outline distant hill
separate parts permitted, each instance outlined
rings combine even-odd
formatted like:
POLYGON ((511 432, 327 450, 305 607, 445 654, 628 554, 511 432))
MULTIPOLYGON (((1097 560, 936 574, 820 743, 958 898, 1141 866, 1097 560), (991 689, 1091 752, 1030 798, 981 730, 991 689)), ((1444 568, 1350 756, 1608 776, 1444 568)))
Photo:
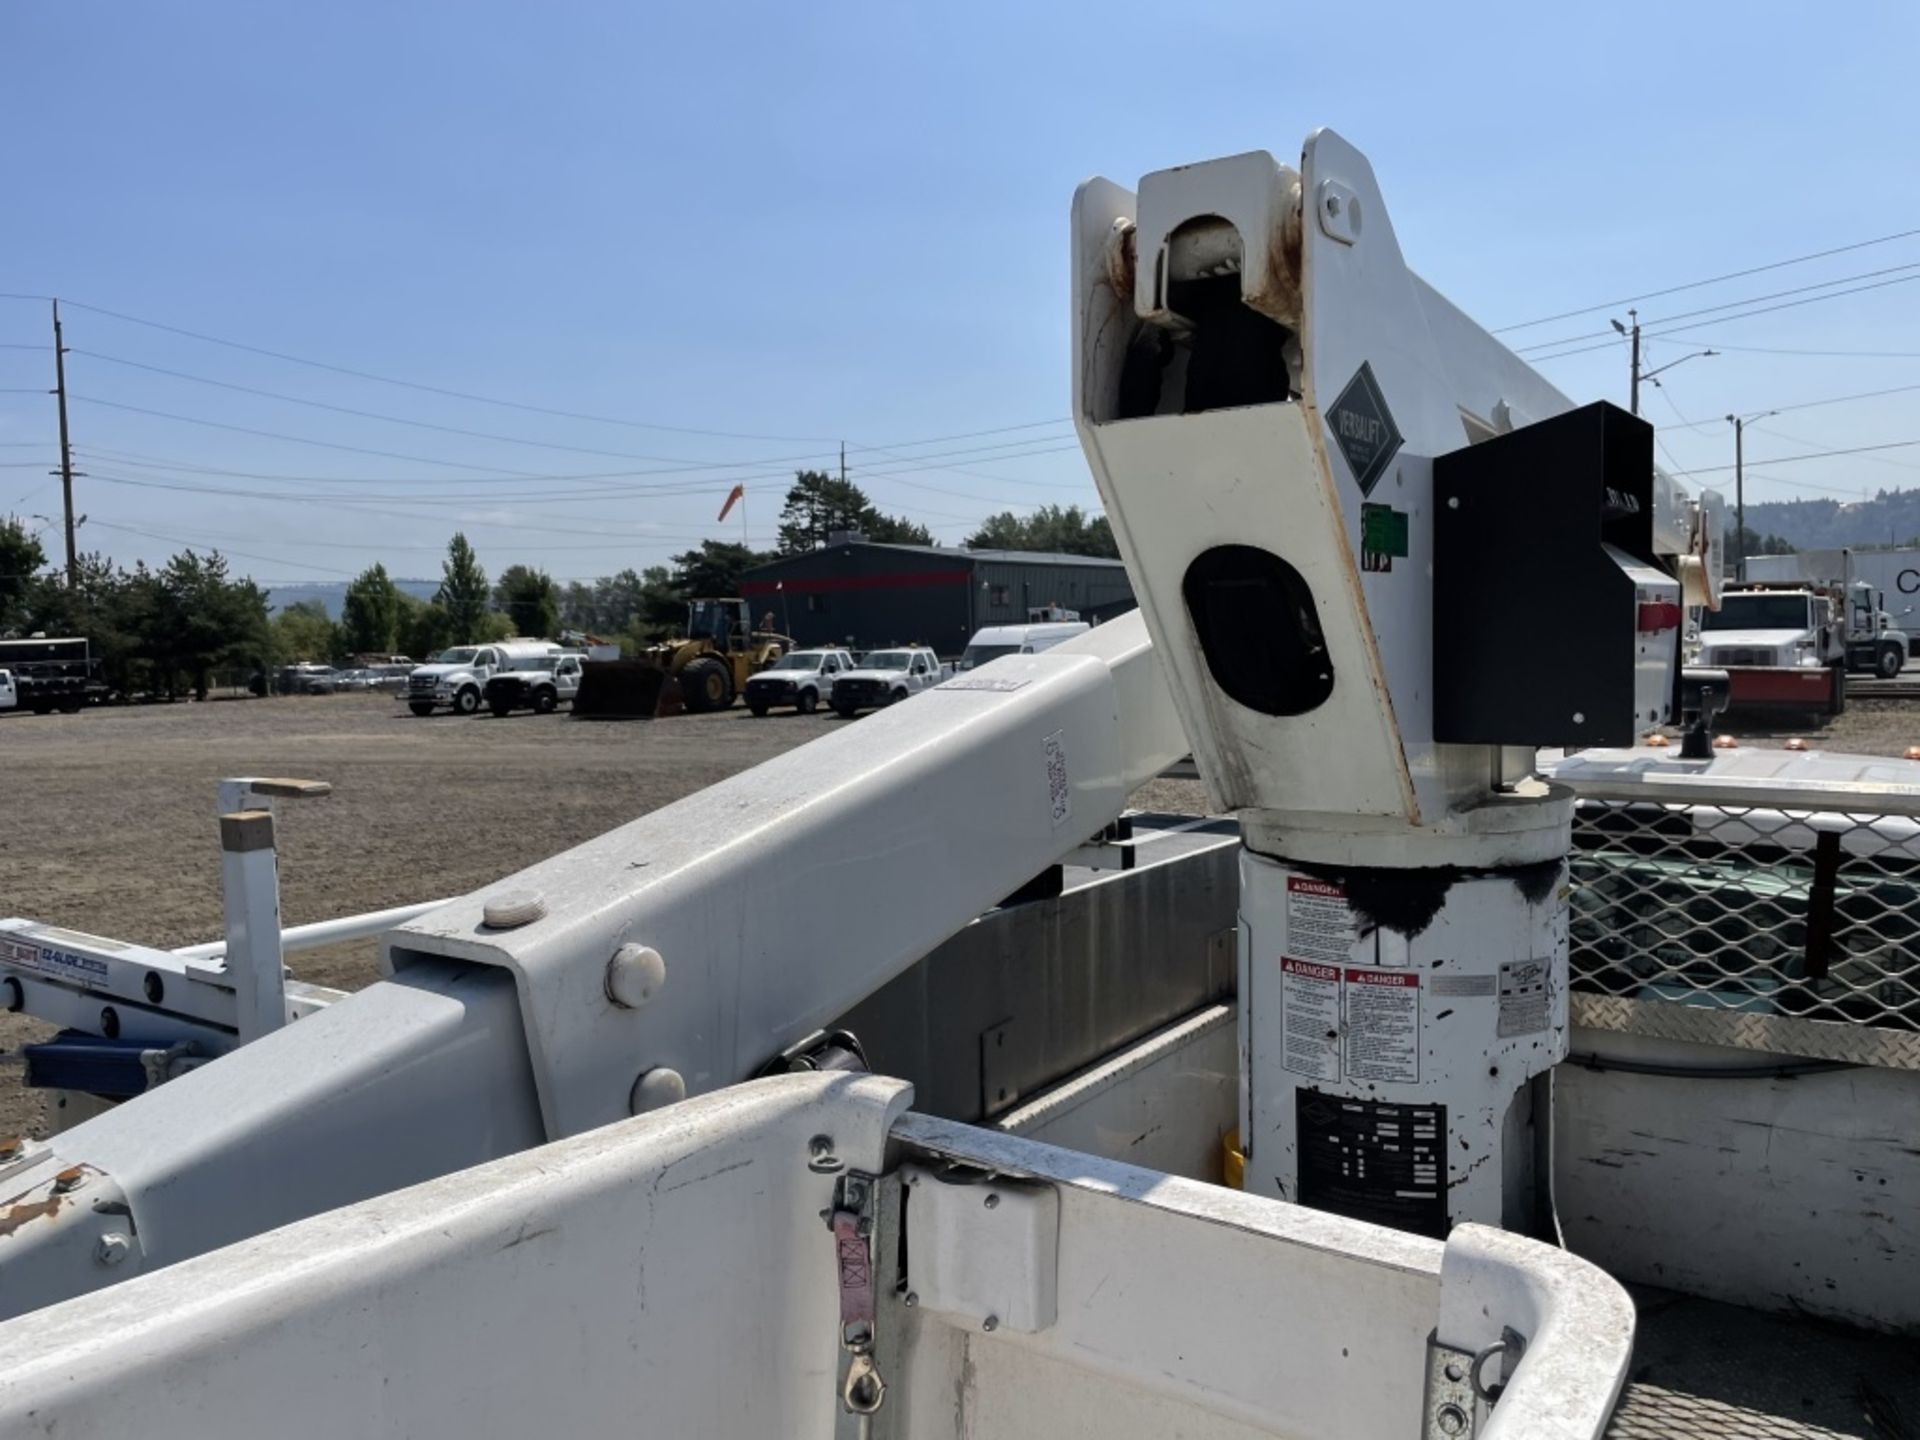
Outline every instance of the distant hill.
MULTIPOLYGON (((302 602, 317 601, 324 605, 330 618, 337 620, 341 615, 347 582, 303 583, 272 586, 267 593, 270 613, 276 613, 285 608, 302 602)), ((394 583, 401 591, 423 600, 431 600, 440 585, 438 580, 416 579, 396 579, 394 583)))
POLYGON ((1920 535, 1920 489, 1883 491, 1869 500, 1810 499, 1746 505, 1747 527, 1762 536, 1778 536, 1800 550, 1902 546, 1920 535))

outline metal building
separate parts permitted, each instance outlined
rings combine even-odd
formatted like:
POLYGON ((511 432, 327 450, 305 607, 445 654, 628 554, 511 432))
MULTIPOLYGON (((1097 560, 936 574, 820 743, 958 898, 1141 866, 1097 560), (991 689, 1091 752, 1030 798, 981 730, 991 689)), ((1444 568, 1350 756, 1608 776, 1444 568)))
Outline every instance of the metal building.
POLYGON ((929 644, 944 658, 958 656, 975 630, 991 625, 1024 623, 1033 609, 1056 605, 1097 623, 1133 607, 1132 589, 1122 561, 1076 555, 1002 550, 970 550, 875 543, 851 538, 811 551, 784 557, 744 573, 740 592, 753 603, 756 623, 770 613, 773 626, 805 645, 843 644, 858 651, 893 644, 929 644))

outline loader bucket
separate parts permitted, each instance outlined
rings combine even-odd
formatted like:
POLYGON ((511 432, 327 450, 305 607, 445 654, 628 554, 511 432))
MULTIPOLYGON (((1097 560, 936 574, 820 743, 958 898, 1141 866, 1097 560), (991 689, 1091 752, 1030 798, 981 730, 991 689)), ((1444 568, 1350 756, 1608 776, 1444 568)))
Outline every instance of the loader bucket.
POLYGON ((654 718, 682 713, 685 708, 679 682, 658 665, 646 660, 619 660, 615 661, 589 661, 583 665, 580 687, 571 709, 572 718, 619 720, 654 718))

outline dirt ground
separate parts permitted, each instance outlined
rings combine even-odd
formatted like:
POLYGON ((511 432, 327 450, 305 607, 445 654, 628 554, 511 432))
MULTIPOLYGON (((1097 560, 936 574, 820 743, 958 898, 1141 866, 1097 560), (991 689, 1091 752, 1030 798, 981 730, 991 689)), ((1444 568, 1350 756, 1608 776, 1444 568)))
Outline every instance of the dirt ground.
MULTIPOLYGON (((0 716, 0 912, 163 948, 218 938, 222 922, 215 816, 216 784, 224 776, 269 775, 326 780, 335 788, 325 800, 282 804, 278 828, 284 921, 291 925, 470 891, 847 723, 829 715, 751 717, 744 709, 637 724, 575 723, 563 715, 417 719, 384 695, 345 695, 101 710, 71 716, 0 716)), ((1718 726, 1769 746, 1799 734, 1820 748, 1897 755, 1920 740, 1920 701, 1855 700, 1844 716, 1813 728, 1718 726)), ((51 1032, 24 1017, 0 1015, 0 1134, 46 1133, 40 1096, 20 1086, 20 1047, 51 1032)), ((290 969, 299 979, 353 990, 375 978, 372 940, 290 956, 290 969)), ((1191 781, 1156 781, 1134 797, 1153 810, 1200 811, 1205 793, 1191 781)))
MULTIPOLYGON (((0 912, 164 948, 219 938, 223 929, 215 786, 225 776, 267 775, 326 780, 335 788, 325 799, 280 803, 278 825, 284 924, 298 924, 470 891, 847 723, 830 715, 753 717, 744 709, 650 723, 585 723, 554 716, 415 718, 388 696, 343 695, 99 710, 68 716, 7 715, 0 728, 0 912)), ((0 1134, 45 1132, 38 1096, 19 1087, 20 1047, 52 1032, 22 1017, 0 1015, 0 1134)), ((290 970, 299 979, 352 990, 375 979, 374 941, 290 955, 290 970)))

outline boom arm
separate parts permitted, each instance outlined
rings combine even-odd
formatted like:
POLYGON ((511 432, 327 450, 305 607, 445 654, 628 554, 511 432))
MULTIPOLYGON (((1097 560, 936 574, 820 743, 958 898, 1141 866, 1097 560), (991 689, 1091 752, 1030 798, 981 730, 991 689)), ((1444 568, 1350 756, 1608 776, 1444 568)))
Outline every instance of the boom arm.
POLYGON ((22 1217, 0 1253, 0 1314, 18 1314, 299 1218, 736 1082, 870 993, 1116 818, 1131 792, 1189 748, 1137 613, 1041 655, 1007 657, 640 819, 391 932, 383 948, 395 977, 0 1163, 0 1213, 22 1217))

